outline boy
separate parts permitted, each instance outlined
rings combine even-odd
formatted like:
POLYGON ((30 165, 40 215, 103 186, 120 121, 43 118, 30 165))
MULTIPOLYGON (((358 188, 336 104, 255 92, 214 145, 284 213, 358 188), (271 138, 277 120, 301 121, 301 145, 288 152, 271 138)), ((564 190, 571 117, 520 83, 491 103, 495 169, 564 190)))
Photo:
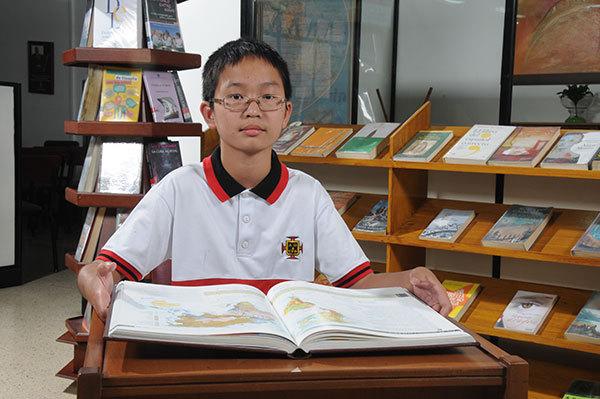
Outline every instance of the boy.
POLYGON ((279 161, 271 147, 287 124, 292 111, 290 79, 286 63, 269 45, 252 40, 240 39, 226 44, 209 57, 203 72, 203 101, 201 111, 209 126, 219 132, 220 146, 199 165, 184 166, 169 174, 147 193, 122 226, 109 240, 93 263, 83 267, 78 276, 78 285, 82 294, 104 319, 114 283, 122 279, 139 280, 166 259, 172 259, 172 285, 202 285, 226 283, 242 283, 254 285, 266 292, 272 285, 285 280, 313 280, 315 268, 337 287, 365 288, 400 286, 407 288, 441 314, 446 315, 452 309, 445 290, 431 271, 422 267, 396 273, 373 274, 367 258, 333 205, 330 197, 318 181, 300 171, 289 169, 279 161))

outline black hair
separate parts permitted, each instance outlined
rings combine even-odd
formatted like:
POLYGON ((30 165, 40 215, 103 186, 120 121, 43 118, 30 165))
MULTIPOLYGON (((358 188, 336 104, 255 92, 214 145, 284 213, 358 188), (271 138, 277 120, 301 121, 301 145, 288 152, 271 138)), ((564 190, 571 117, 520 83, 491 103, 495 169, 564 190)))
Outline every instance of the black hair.
POLYGON ((236 40, 228 42, 211 54, 206 63, 203 70, 203 100, 212 103, 217 85, 222 72, 228 66, 233 66, 237 64, 247 57, 255 57, 264 60, 273 66, 278 72, 283 82, 285 98, 289 100, 292 94, 291 83, 287 64, 278 52, 269 45, 255 39, 245 38, 241 38, 236 40))

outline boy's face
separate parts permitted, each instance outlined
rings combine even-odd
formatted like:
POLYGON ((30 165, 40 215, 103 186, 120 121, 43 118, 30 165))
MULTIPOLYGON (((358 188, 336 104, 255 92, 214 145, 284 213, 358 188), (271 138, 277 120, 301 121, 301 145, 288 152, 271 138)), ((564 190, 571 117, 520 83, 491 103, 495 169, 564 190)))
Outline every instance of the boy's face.
MULTIPOLYGON (((270 149, 279 136, 282 130, 288 123, 293 108, 289 101, 282 104, 279 109, 272 111, 262 111, 258 106, 257 102, 252 101, 244 111, 232 111, 225 108, 223 104, 215 102, 212 109, 206 101, 201 104, 201 111, 210 128, 218 130, 222 149, 236 150, 247 155, 252 155, 270 149)), ((231 95, 238 94, 248 98, 258 98, 265 95, 271 95, 285 98, 283 83, 278 71, 269 63, 261 59, 253 57, 247 57, 235 65, 226 67, 221 74, 214 95, 215 99, 222 99, 231 95)))

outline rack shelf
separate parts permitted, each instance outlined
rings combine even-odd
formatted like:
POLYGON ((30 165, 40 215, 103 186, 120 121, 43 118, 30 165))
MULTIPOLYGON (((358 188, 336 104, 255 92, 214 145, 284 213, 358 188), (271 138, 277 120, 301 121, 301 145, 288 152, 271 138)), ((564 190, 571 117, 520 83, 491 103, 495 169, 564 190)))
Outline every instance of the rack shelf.
POLYGON ((64 131, 68 134, 83 135, 106 136, 124 136, 147 137, 184 136, 202 136, 202 124, 198 123, 166 123, 144 122, 107 122, 87 121, 81 122, 70 120, 64 121, 64 131))
POLYGON ((563 334, 591 295, 590 291, 554 286, 507 280, 441 271, 433 271, 440 280, 450 279, 468 282, 477 282, 482 285, 482 289, 474 302, 462 318, 461 323, 480 334, 562 348, 596 354, 600 354, 600 346, 592 344, 573 341, 564 338, 563 334), (523 290, 549 293, 558 295, 558 299, 541 330, 537 335, 526 334, 492 328, 517 290, 523 290))
POLYGON ((144 196, 141 194, 121 194, 99 193, 95 193, 79 192, 72 188, 66 188, 65 193, 65 199, 69 202, 80 207, 98 207, 121 208, 131 209, 135 207, 144 196))
MULTIPOLYGON (((359 221, 367 214, 374 204, 383 199, 387 199, 387 195, 365 194, 359 194, 358 198, 350 208, 345 211, 342 217, 351 231, 359 221)), ((386 234, 379 234, 356 232, 352 232, 353 236, 358 240, 376 242, 386 242, 387 238, 386 234)))
POLYGON ((201 56, 198 54, 194 54, 142 48, 132 49, 110 48, 79 47, 77 48, 72 48, 63 52, 62 59, 64 66, 71 66, 86 67, 93 64, 111 65, 125 67, 136 67, 145 69, 160 70, 180 70, 195 69, 201 67, 201 56))

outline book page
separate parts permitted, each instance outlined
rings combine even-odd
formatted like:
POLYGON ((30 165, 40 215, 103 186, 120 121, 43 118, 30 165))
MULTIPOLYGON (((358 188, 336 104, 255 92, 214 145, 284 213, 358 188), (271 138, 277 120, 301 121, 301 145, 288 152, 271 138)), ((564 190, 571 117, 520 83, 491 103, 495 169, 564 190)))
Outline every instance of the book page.
POLYGON ((267 296, 298 343, 315 333, 331 330, 339 332, 362 333, 375 336, 396 338, 407 336, 431 337, 464 332, 454 324, 414 297, 403 288, 354 289, 347 289, 325 286, 303 282, 285 282, 272 287, 267 296))
POLYGON ((182 287, 140 283, 124 281, 118 284, 113 295, 114 301, 109 327, 109 338, 115 329, 140 332, 144 334, 158 334, 164 337, 198 335, 241 334, 269 334, 278 335, 291 340, 291 336, 281 322, 263 293, 252 286, 233 284, 202 287, 182 287))

